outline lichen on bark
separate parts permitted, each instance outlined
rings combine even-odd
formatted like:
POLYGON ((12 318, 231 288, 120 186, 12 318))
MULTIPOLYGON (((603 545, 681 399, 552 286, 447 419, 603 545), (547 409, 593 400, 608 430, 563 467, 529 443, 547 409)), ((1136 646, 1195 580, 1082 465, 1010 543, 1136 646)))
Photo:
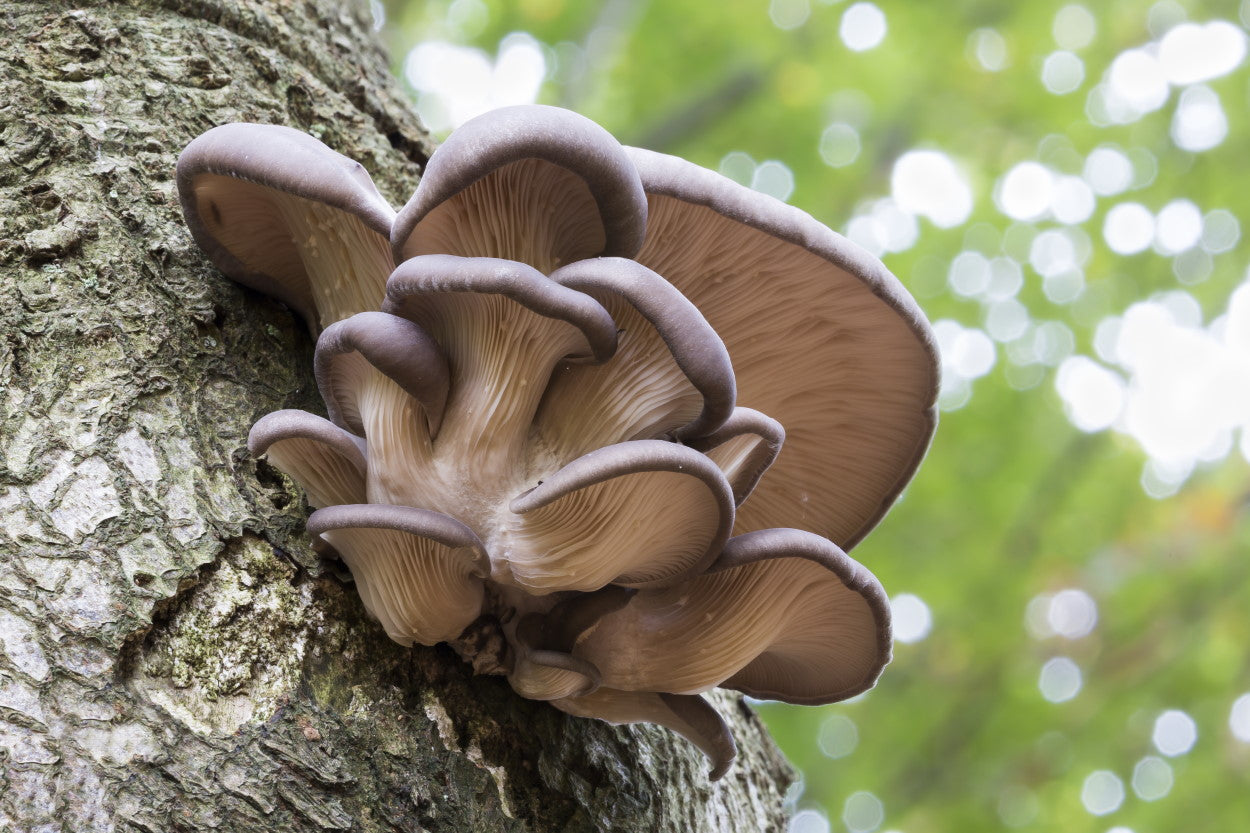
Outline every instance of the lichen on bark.
POLYGON ((578 720, 516 696, 499 680, 476 677, 446 648, 408 650, 387 641, 336 567, 318 560, 302 531, 307 509, 289 483, 245 453, 246 430, 259 415, 284 406, 318 410, 307 331, 285 309, 224 279, 193 246, 179 215, 172 171, 178 150, 209 126, 238 119, 290 124, 363 162, 395 204, 409 194, 431 147, 378 51, 366 5, 328 0, 66 2, 0 2, 0 440, 0 830, 328 830, 770 830, 784 826, 782 795, 791 775, 758 722, 736 698, 720 694, 715 702, 733 723, 743 754, 724 781, 709 786, 698 751, 664 730, 578 720))

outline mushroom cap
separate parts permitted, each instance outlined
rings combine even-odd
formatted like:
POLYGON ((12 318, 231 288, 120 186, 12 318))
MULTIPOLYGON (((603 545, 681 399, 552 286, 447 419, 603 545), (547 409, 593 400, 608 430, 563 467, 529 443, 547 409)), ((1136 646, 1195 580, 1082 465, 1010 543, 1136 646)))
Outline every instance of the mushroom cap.
POLYGON ((719 553, 733 524, 734 510, 731 488, 718 467, 705 456, 677 444, 656 440, 640 440, 603 447, 573 461, 509 502, 513 517, 497 548, 510 553, 509 569, 516 582, 539 593, 561 590, 593 591, 611 583, 633 588, 671 586, 703 571, 719 553))
POLYGON ((274 297, 293 308, 315 328, 318 319, 314 296, 299 246, 276 203, 302 200, 342 212, 347 225, 353 220, 364 227, 360 230, 387 239, 395 212, 378 191, 362 164, 334 151, 308 134, 284 126, 240 123, 217 126, 193 140, 178 158, 176 181, 185 218, 195 240, 217 266, 235 281, 274 297))
POLYGON ((414 323, 403 318, 378 311, 367 311, 334 323, 326 328, 319 337, 314 360, 314 374, 331 421, 360 434, 365 433, 355 396, 362 374, 369 372, 362 362, 379 370, 394 381, 420 404, 425 415, 430 436, 437 435, 448 393, 449 375, 446 359, 430 336, 414 323))
POLYGON ((600 686, 599 672, 593 665, 562 650, 539 647, 542 636, 542 617, 536 614, 528 614, 518 624, 512 644, 515 652, 514 666, 508 677, 510 684, 516 692, 530 699, 553 700, 589 694, 600 686))
POLYGON ((414 642, 428 645, 457 638, 480 614, 484 596, 483 580, 490 566, 483 544, 471 529, 449 516, 427 510, 382 504, 332 505, 312 513, 307 524, 309 532, 330 544, 344 559, 356 580, 362 601, 395 641, 408 646, 414 642))
MULTIPOLYGON (((384 310, 415 322, 436 338, 446 351, 453 354, 456 331, 470 311, 462 309, 441 310, 442 302, 457 294, 476 295, 497 295, 536 315, 550 320, 552 325, 569 325, 582 333, 586 349, 567 358, 603 362, 616 350, 616 331, 612 319, 600 305, 585 294, 564 287, 526 264, 495 258, 446 255, 423 255, 410 258, 397 267, 388 280, 384 310)), ((472 345, 481 350, 487 345, 472 345)))
POLYGON ((709 780, 720 780, 737 755, 736 744, 727 724, 714 707, 700 696, 650 692, 624 691, 607 688, 599 688, 585 695, 551 701, 558 708, 576 716, 597 718, 613 724, 649 722, 664 726, 679 733, 698 747, 710 760, 709 780))
POLYGON ((797 581, 808 580, 818 595, 809 609, 798 612, 803 622, 791 621, 785 636, 720 685, 763 699, 776 699, 792 703, 814 705, 840 701, 873 688, 892 656, 892 623, 888 596, 874 575, 831 542, 816 535, 793 529, 767 529, 733 537, 707 572, 708 577, 731 577, 755 569, 766 581, 779 582, 783 569, 797 581))
POLYGON ((618 611, 606 614, 577 640, 572 653, 599 668, 603 686, 613 689, 695 694, 719 685, 740 690, 753 696, 804 704, 832 703, 872 688, 891 655, 890 611, 886 595, 873 575, 825 538, 796 529, 768 529, 731 538, 707 572, 682 585, 659 590, 641 590, 618 611))
POLYGON ((449 216, 438 232, 461 242, 455 249, 428 243, 422 239, 436 212, 480 182, 479 196, 494 209, 479 222, 483 226, 501 223, 496 243, 518 236, 517 229, 537 228, 528 224, 556 219, 556 226, 542 227, 551 233, 557 262, 565 262, 602 254, 632 256, 641 244, 646 221, 646 201, 637 174, 620 144, 599 125, 571 111, 538 105, 498 108, 464 123, 432 154, 415 194, 397 215, 390 240, 397 264, 415 255, 441 251, 461 255, 518 258, 489 244, 485 227, 472 238, 462 236, 449 216), (520 163, 521 179, 491 191, 488 181, 520 163), (530 196, 541 199, 541 210, 521 212, 530 196), (597 215, 588 227, 583 216, 588 210, 597 215))
POLYGON ((786 448, 738 515, 737 533, 782 525, 810 530, 850 548, 872 528, 888 510, 926 452, 937 420, 938 356, 927 321, 906 290, 875 258, 805 213, 676 157, 627 147, 649 197, 647 238, 636 259, 663 276, 695 304, 726 344, 735 369, 740 404, 762 411, 786 427, 786 448))
POLYGON ((704 453, 720 467, 733 488, 736 505, 740 507, 753 491, 760 479, 770 467, 782 449, 785 439, 785 431, 781 424, 767 415, 750 408, 738 407, 720 427, 710 434, 689 441, 689 446, 704 453))
POLYGON ((330 505, 365 502, 367 466, 365 441, 361 438, 348 432, 319 416, 305 411, 289 409, 269 413, 256 422, 249 433, 248 450, 255 458, 268 454, 271 462, 293 479, 303 488, 311 505, 318 508, 330 505))
MULTIPOLYGON (((696 307, 660 275, 631 259, 604 257, 578 261, 555 270, 550 280, 594 297, 611 313, 619 328, 618 351, 626 353, 601 367, 569 372, 567 380, 557 378, 546 395, 554 419, 567 418, 567 409, 553 400, 579 399, 582 407, 625 416, 642 410, 659 412, 660 424, 649 424, 646 436, 669 433, 678 438, 698 437, 716 429, 728 418, 734 407, 736 391, 732 364, 723 342, 696 307), (689 414, 678 413, 692 405, 699 410, 689 414), (677 373, 685 377, 685 384, 674 384, 677 373), (673 420, 680 415, 686 417, 685 424, 673 420)), ((609 443, 642 437, 633 434, 601 439, 609 443)))

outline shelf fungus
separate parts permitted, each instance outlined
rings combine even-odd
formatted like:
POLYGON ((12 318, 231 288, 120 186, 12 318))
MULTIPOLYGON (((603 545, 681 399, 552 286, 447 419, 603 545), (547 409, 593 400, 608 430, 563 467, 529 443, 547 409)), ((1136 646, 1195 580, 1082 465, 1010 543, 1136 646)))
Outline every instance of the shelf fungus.
POLYGON ((846 554, 888 510, 922 458, 935 425, 936 360, 928 324, 908 294, 880 263, 806 214, 677 158, 621 146, 596 124, 565 110, 535 106, 498 109, 462 126, 434 153, 411 201, 396 213, 382 198, 361 166, 303 134, 281 127, 232 123, 196 138, 180 157, 177 179, 186 219, 197 242, 231 278, 290 305, 318 337, 313 371, 329 417, 281 410, 256 422, 248 446, 301 484, 314 511, 307 529, 347 562, 368 612, 402 645, 448 642, 480 673, 504 675, 518 693, 580 716, 670 726, 707 753, 718 778, 734 758, 734 740, 702 694, 719 685, 761 698, 820 705, 870 689, 891 655, 889 606, 877 579, 846 554))

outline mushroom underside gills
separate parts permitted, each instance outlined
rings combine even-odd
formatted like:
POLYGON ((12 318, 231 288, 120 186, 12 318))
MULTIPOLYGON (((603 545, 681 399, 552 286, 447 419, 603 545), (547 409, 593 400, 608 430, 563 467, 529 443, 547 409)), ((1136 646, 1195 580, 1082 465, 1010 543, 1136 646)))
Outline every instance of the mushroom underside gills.
POLYGON ((604 685, 615 689, 695 694, 723 684, 789 702, 833 702, 872 685, 888 657, 888 638, 882 646, 882 613, 858 590, 847 586, 824 565, 802 558, 789 557, 764 560, 701 576, 685 586, 639 593, 620 612, 605 616, 596 628, 579 640, 572 653, 599 667, 604 685))
POLYGON ((362 435, 364 431, 358 394, 370 372, 370 366, 388 376, 419 404, 424 415, 428 433, 432 437, 438 434, 448 393, 449 375, 446 359, 427 333, 409 320, 377 311, 361 312, 327 327, 319 336, 314 365, 314 374, 332 421, 362 435))
POLYGON ((309 530, 334 547, 351 570, 366 608, 381 624, 392 639, 402 644, 432 645, 457 638, 480 614, 484 598, 485 552, 473 532, 452 518, 427 511, 402 507, 369 505, 337 506, 318 510, 309 519, 309 530))
POLYGON ((619 258, 597 258, 572 264, 554 272, 551 280, 590 295, 602 304, 616 322, 618 337, 616 355, 599 366, 561 366, 553 377, 536 420, 536 429, 547 443, 561 452, 584 453, 598 446, 629 440, 667 436, 680 437, 700 436, 716 429, 733 412, 735 391, 733 371, 723 343, 696 308, 659 275, 632 261, 619 258))
POLYGON ((271 413, 261 418, 253 427, 249 435, 249 451, 256 457, 265 455, 271 463, 297 482, 305 492, 309 503, 316 508, 343 503, 360 503, 366 500, 366 463, 363 441, 324 419, 308 412, 293 410, 284 410, 271 413))
POLYGON ((690 446, 702 452, 722 470, 733 491, 736 505, 740 507, 751 494, 760 479, 771 466, 783 447, 785 434, 781 424, 764 414, 749 408, 738 407, 722 426, 711 434, 691 441, 690 446))
POLYGON ((321 328, 359 312, 379 309, 384 295, 386 279, 393 267, 387 238, 344 210, 230 176, 202 173, 194 178, 194 192, 206 231, 242 266, 242 274, 233 276, 258 290, 286 302, 321 328))
MULTIPOLYGON (((894 301, 893 294, 906 294, 879 264, 841 265, 828 257, 702 206, 667 195, 650 193, 648 239, 637 259, 663 276, 695 303, 725 343, 734 364, 739 402, 768 414, 786 427, 787 450, 742 509, 735 532, 778 526, 805 528, 849 547, 863 537, 888 509, 926 450, 935 423, 936 367, 930 336, 918 310, 894 301), (767 314, 760 314, 760 293, 767 294, 767 314)), ((821 241, 849 251, 851 245, 803 214, 820 232, 821 241)))
POLYGON ((537 158, 514 162, 481 178, 425 214, 402 247, 405 259, 421 255, 446 253, 460 256, 501 258, 530 265, 547 274, 562 264, 602 254, 605 244, 605 234, 593 196, 583 181, 575 174, 552 163, 537 158))
POLYGON ((664 441, 646 440, 609 446, 579 458, 511 501, 510 514, 497 538, 489 542, 494 550, 508 554, 498 577, 540 593, 568 590, 594 591, 610 583, 631 587, 661 586, 675 582, 699 571, 715 557, 727 535, 733 518, 732 492, 717 468, 699 453, 664 441))

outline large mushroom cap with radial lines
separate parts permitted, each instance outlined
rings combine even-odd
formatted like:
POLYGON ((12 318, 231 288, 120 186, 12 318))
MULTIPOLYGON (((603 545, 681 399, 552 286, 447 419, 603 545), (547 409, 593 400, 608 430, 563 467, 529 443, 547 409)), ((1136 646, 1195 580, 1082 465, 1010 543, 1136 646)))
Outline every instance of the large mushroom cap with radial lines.
POLYGON ((936 424, 937 352, 925 317, 896 278, 874 257, 800 210, 676 157, 628 148, 649 199, 646 241, 635 259, 665 277, 696 306, 725 343, 734 366, 740 404, 761 411, 784 426, 786 447, 738 514, 737 533, 778 526, 811 530, 850 549, 881 519, 911 477, 927 449, 936 424))

